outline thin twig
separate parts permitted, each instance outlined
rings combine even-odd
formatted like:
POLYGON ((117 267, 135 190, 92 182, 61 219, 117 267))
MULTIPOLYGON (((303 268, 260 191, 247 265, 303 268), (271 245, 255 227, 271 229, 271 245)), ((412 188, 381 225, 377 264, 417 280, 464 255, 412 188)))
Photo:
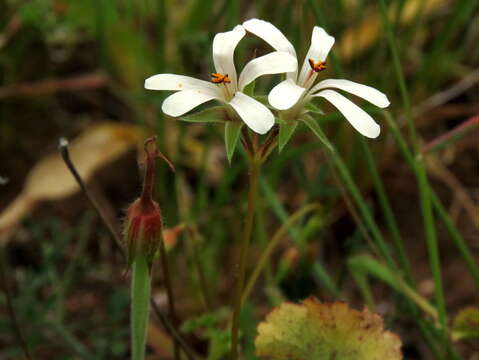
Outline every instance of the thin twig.
POLYGON ((461 94, 466 91, 474 85, 479 82, 479 68, 477 68, 462 79, 450 87, 437 93, 426 99, 422 102, 413 108, 413 114, 417 116, 426 112, 434 108, 444 104, 455 98, 461 94))
POLYGON ((65 163, 77 182, 81 189, 95 209, 100 217, 103 223, 107 228, 114 239, 116 244, 118 248, 121 252, 124 257, 126 256, 125 250, 123 248, 121 244, 121 239, 119 235, 116 231, 114 225, 112 224, 103 210, 86 186, 85 184, 71 160, 68 147, 70 142, 65 138, 60 138, 59 143, 59 147, 60 153, 65 163))
POLYGON ((73 90, 95 89, 106 86, 108 79, 104 73, 98 72, 90 73, 63 79, 55 79, 45 80, 34 83, 29 83, 13 84, 0 87, 0 99, 11 97, 23 97, 44 95, 56 93, 60 91, 73 90))
POLYGON ((26 358, 29 360, 33 360, 27 343, 26 342, 17 319, 10 291, 7 281, 7 263, 4 246, 0 246, 0 277, 4 293, 5 293, 7 309, 11 324, 19 345, 22 349, 26 358))
MULTIPOLYGON (((71 160, 68 147, 69 143, 66 138, 60 138, 59 143, 59 151, 66 165, 76 180, 82 191, 98 214, 101 220, 108 230, 124 259, 126 260, 126 253, 121 243, 121 239, 113 224, 109 220, 103 210, 92 195, 86 186, 86 185, 71 160)), ((150 296, 150 303, 155 313, 162 325, 181 346, 189 360, 194 360, 196 357, 193 351, 186 343, 176 329, 170 322, 166 316, 162 313, 154 299, 150 296)))

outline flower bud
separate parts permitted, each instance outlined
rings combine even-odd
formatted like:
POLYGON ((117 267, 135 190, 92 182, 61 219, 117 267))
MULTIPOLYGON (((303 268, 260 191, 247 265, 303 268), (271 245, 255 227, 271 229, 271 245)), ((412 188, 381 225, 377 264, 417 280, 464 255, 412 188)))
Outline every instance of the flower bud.
POLYGON ((156 202, 152 201, 149 207, 145 207, 140 198, 133 202, 128 209, 127 214, 125 233, 127 250, 128 265, 131 266, 135 260, 136 256, 142 254, 146 259, 148 264, 151 265, 155 254, 158 249, 162 228, 162 220, 160 207, 156 202))
POLYGON ((146 167, 142 192, 141 196, 131 204, 127 211, 124 232, 125 241, 127 250, 127 259, 129 267, 133 264, 137 256, 143 256, 150 266, 162 240, 162 218, 160 206, 152 198, 152 193, 154 184, 155 166, 155 160, 160 155, 172 167, 171 163, 156 149, 156 137, 151 137, 145 141, 146 167))

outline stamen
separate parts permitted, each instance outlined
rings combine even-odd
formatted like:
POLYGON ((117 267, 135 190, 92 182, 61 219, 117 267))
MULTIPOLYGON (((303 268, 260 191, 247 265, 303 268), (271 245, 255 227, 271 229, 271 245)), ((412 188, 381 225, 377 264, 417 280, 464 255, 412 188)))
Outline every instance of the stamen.
POLYGON ((316 63, 312 58, 308 59, 309 65, 310 63, 311 69, 315 72, 319 72, 324 70, 327 68, 326 63, 327 62, 321 61, 316 63))
POLYGON ((231 83, 231 81, 228 75, 229 74, 222 75, 224 74, 216 73, 212 73, 211 76, 211 81, 216 84, 220 84, 222 83, 226 84, 227 83, 231 83))

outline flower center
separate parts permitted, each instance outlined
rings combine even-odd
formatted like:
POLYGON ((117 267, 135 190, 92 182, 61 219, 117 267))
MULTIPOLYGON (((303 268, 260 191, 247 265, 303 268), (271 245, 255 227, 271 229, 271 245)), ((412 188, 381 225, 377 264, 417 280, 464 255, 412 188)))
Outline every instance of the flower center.
POLYGON ((308 60, 312 70, 315 72, 319 72, 324 70, 327 68, 326 63, 327 62, 323 61, 315 62, 312 58, 308 59, 308 60))
POLYGON ((212 73, 211 76, 211 81, 216 84, 220 84, 225 83, 223 84, 231 83, 231 81, 228 75, 229 74, 222 75, 224 74, 216 73, 212 73))

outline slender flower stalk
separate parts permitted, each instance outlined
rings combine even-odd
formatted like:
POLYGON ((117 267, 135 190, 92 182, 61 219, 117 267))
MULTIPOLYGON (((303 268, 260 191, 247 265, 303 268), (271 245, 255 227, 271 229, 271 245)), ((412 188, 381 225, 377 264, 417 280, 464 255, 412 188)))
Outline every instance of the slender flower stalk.
POLYGON ((248 251, 252 233, 254 217, 256 210, 258 186, 262 165, 276 145, 277 131, 270 132, 269 136, 265 140, 260 146, 258 143, 258 138, 255 134, 252 140, 249 133, 246 129, 243 129, 242 141, 248 155, 249 170, 248 175, 248 203, 244 223, 240 253, 240 257, 236 275, 236 287, 234 295, 234 303, 232 324, 231 331, 231 359, 234 360, 238 359, 239 353, 239 320, 241 312, 244 286, 245 282, 246 267, 248 256, 248 251))
POLYGON ((261 163, 254 159, 250 159, 249 170, 249 184, 248 203, 241 245, 239 266, 237 275, 232 324, 231 331, 231 359, 234 360, 238 359, 239 327, 239 321, 242 304, 242 295, 245 279, 246 266, 248 250, 252 231, 255 210, 256 206, 258 185, 259 175, 260 175, 261 163))

